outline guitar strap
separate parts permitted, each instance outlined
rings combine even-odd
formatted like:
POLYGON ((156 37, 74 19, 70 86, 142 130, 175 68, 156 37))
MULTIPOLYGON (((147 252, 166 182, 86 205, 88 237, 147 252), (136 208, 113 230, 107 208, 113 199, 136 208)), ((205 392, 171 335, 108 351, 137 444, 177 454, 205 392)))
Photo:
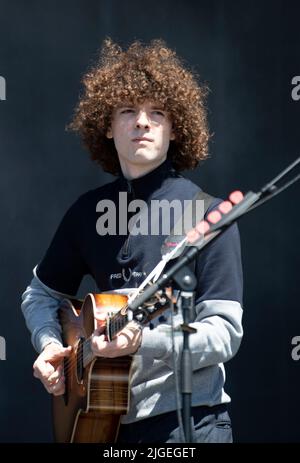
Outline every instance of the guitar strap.
MULTIPOLYGON (((192 218, 192 227, 195 227, 198 222, 204 219, 206 213, 208 209, 212 203, 215 198, 204 191, 200 191, 193 199, 185 209, 184 208, 182 219, 179 219, 184 223, 185 223, 192 218), (203 209, 200 216, 196 213, 197 201, 203 201, 204 203, 203 209), (192 213, 190 212, 192 207, 192 213)), ((193 260, 190 265, 191 270, 195 273, 196 265, 196 260, 193 260)), ((173 229, 170 236, 174 233, 173 229)), ((175 225, 174 229, 177 226, 175 225)))
MULTIPOLYGON (((203 220, 206 214, 208 209, 212 203, 215 198, 207 193, 203 191, 200 191, 194 200, 200 200, 204 201, 203 215, 202 216, 200 220, 203 220)), ((192 265, 192 269, 195 273, 196 267, 196 259, 191 263, 192 265)), ((194 227, 196 225, 195 223, 194 227)))
POLYGON ((215 198, 203 191, 200 191, 188 204, 184 209, 182 215, 176 223, 171 231, 170 235, 165 240, 163 245, 165 253, 169 251, 168 247, 172 244, 173 246, 180 241, 185 235, 184 231, 187 231, 195 227, 197 223, 204 219, 206 213, 215 198), (203 201, 203 208, 199 209, 197 201, 203 201))
MULTIPOLYGON (((201 190, 192 200, 188 201, 188 205, 184 209, 183 213, 174 226, 169 236, 164 241, 161 248, 162 259, 137 289, 137 293, 133 293, 129 298, 129 301, 151 281, 156 281, 160 276, 167 262, 177 257, 181 254, 182 250, 175 251, 176 246, 182 242, 186 236, 184 231, 188 231, 204 218, 206 212, 214 199, 215 198, 201 190), (197 201, 201 201, 204 203, 199 214, 199 210, 197 201), (170 258, 170 251, 172 254, 172 247, 173 249, 173 254, 170 258), (164 260, 164 255, 167 258, 164 260)), ((191 270, 195 272, 196 268, 196 263, 195 260, 189 264, 191 270)))
POLYGON ((190 202, 190 206, 184 209, 183 218, 189 213, 189 207, 192 207, 193 208, 192 221, 192 227, 195 227, 196 223, 204 219, 206 213, 211 204, 215 198, 207 193, 203 191, 200 191, 193 199, 191 203, 190 202), (204 205, 202 213, 202 214, 199 218, 198 213, 196 216, 196 207, 197 201, 203 201, 204 205))
MULTIPOLYGON (((189 230, 196 226, 196 224, 203 220, 208 209, 212 203, 215 198, 203 191, 200 191, 188 204, 184 209, 183 213, 179 220, 176 223, 170 234, 166 239, 162 247, 162 254, 170 252, 170 248, 174 246, 181 241, 184 236, 183 234, 183 227, 189 230), (200 212, 197 201, 203 201, 203 203, 200 212), (176 233, 173 231, 176 230, 176 233)), ((189 265, 190 270, 195 274, 196 270, 196 259, 194 259, 189 265)), ((177 302, 180 292, 176 285, 172 288, 175 289, 174 295, 177 302)))
POLYGON ((216 197, 214 197, 203 191, 200 191, 197 196, 196 199, 204 200, 204 217, 208 209, 212 203, 215 198, 216 197))

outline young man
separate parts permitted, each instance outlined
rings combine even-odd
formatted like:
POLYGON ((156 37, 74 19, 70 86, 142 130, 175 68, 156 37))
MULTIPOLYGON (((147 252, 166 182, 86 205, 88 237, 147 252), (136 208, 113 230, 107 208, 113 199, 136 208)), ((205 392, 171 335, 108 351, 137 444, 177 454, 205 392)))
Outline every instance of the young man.
MULTIPOLYGON (((34 364, 34 376, 40 379, 48 392, 55 395, 63 394, 65 388, 62 365, 62 359, 70 354, 70 347, 63 347, 57 313, 60 302, 66 295, 75 296, 84 275, 91 274, 101 292, 138 287, 161 259, 161 247, 165 238, 163 234, 151 234, 151 223, 148 235, 99 234, 96 225, 99 215, 97 204, 104 199, 116 205, 116 217, 119 217, 119 193, 127 194, 127 203, 135 199, 143 200, 150 207, 152 200, 183 201, 193 199, 201 189, 178 173, 180 170, 193 168, 207 156, 208 133, 204 101, 206 90, 198 84, 194 75, 185 68, 174 52, 167 48, 161 40, 154 41, 147 47, 135 42, 125 51, 108 39, 104 44, 100 62, 84 78, 85 92, 79 102, 71 128, 79 132, 92 157, 104 170, 117 175, 116 181, 86 193, 79 198, 66 213, 44 257, 34 270, 34 278, 23 295, 22 309, 36 349, 40 354, 34 364)), ((233 357, 239 348, 242 335, 242 274, 238 226, 233 225, 199 255, 195 267, 197 279, 195 320, 191 324, 197 331, 189 337, 192 354, 193 380, 192 409, 194 442, 232 442, 231 426, 226 404, 231 400, 223 389, 225 378, 223 363, 233 357)), ((109 342, 96 330, 91 341, 95 356, 112 358, 130 354, 134 355, 130 388, 130 408, 128 414, 123 416, 118 442, 179 442, 171 338, 167 332, 170 322, 169 318, 141 329, 135 322, 129 323, 113 341, 109 342)), ((176 360, 179 371, 182 339, 176 335, 176 360)), ((157 219, 161 225, 165 218, 161 214, 157 219)), ((175 317, 178 324, 182 319, 179 312, 175 317)), ((215 200, 209 210, 213 208, 221 201, 215 200)))

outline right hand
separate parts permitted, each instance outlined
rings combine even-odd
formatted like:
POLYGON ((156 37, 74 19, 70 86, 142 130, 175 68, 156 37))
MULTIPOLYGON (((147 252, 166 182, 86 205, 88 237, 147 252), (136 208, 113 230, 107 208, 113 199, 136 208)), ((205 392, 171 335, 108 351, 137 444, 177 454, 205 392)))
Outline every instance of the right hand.
POLYGON ((40 380, 48 392, 56 396, 61 395, 65 392, 65 380, 63 372, 63 359, 71 354, 72 348, 71 346, 63 347, 56 343, 51 343, 46 346, 33 364, 33 375, 40 380))

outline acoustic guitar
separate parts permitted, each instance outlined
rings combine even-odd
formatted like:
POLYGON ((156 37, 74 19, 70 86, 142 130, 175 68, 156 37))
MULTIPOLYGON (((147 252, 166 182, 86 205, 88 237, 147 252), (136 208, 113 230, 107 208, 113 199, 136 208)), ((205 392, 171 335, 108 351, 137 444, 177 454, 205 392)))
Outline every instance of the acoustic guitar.
POLYGON ((161 293, 135 314, 127 309, 128 295, 113 293, 88 294, 83 301, 75 299, 64 299, 59 310, 59 318, 62 328, 64 346, 72 345, 72 351, 70 357, 64 359, 65 393, 59 396, 53 396, 53 413, 54 437, 56 442, 112 443, 116 441, 122 415, 128 413, 129 401, 129 387, 132 356, 124 356, 116 358, 95 357, 91 348, 91 336, 96 327, 95 313, 107 311, 107 318, 105 332, 107 339, 112 340, 126 325, 131 319, 135 319, 142 326, 168 308, 170 300, 166 293, 161 293))

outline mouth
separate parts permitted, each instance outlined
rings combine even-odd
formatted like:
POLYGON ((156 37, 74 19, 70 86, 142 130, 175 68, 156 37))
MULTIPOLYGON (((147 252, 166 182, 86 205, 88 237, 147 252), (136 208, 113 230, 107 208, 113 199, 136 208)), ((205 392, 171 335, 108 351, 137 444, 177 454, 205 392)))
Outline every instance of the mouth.
POLYGON ((146 141, 149 142, 153 142, 153 140, 147 137, 137 137, 131 140, 134 142, 142 142, 146 141))

